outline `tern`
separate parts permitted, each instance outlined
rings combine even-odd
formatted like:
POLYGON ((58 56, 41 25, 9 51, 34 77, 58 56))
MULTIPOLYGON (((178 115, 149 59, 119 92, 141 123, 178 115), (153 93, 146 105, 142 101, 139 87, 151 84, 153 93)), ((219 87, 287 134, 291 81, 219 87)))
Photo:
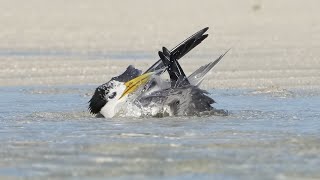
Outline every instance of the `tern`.
POLYGON ((165 46, 158 53, 160 59, 150 67, 143 73, 129 64, 125 72, 118 76, 111 78, 111 80, 97 87, 89 103, 88 109, 91 114, 107 118, 111 118, 121 113, 130 116, 153 116, 157 117, 170 116, 184 116, 208 114, 221 115, 228 115, 227 111, 213 108, 212 104, 216 102, 210 97, 208 92, 199 88, 199 86, 204 79, 206 75, 224 56, 229 50, 223 54, 214 61, 202 66, 187 77, 185 74, 178 61, 182 57, 208 37, 205 33, 208 29, 208 27, 193 34, 170 51, 165 46), (162 78, 162 73, 168 72, 170 79, 166 80, 162 78))

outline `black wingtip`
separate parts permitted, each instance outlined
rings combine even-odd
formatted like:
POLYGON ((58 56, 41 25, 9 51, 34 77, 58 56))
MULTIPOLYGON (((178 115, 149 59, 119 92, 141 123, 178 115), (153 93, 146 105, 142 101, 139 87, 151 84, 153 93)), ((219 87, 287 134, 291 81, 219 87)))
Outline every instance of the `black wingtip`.
POLYGON ((201 38, 202 40, 206 39, 209 35, 208 34, 204 34, 201 38))
POLYGON ((167 59, 165 55, 162 51, 158 51, 158 54, 160 58, 164 64, 168 64, 166 62, 166 58, 167 59))
MULTIPOLYGON (((204 34, 209 28, 210 27, 206 27, 202 29, 193 34, 186 39, 180 43, 174 48, 170 51, 169 51, 171 55, 174 54, 175 58, 177 60, 181 58, 191 50, 201 43, 202 41, 208 37, 208 34, 204 34)), ((159 69, 163 67, 163 65, 161 59, 160 59, 149 68, 145 73, 159 69)), ((164 55, 167 55, 168 53, 167 54, 164 50, 164 55)))
POLYGON ((199 34, 204 34, 207 30, 208 32, 209 27, 206 27, 202 29, 195 33, 194 35, 199 34))
POLYGON ((163 54, 166 56, 170 57, 170 51, 165 47, 163 47, 162 50, 163 50, 163 54))
POLYGON ((158 51, 158 56, 159 54, 160 59, 163 59, 164 55, 162 51, 158 51))

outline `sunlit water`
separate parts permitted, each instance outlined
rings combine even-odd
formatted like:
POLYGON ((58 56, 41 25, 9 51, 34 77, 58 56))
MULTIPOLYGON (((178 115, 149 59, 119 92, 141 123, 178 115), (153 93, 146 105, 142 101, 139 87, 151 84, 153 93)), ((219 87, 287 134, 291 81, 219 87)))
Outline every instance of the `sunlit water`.
POLYGON ((90 93, 94 90, 94 86, 57 86, 53 87, 24 87, 0 88, 0 179, 8 178, 17 179, 23 178, 38 179, 104 179, 112 177, 116 179, 265 179, 291 179, 320 178, 320 92, 316 90, 301 90, 297 89, 287 90, 270 89, 264 90, 211 90, 212 97, 218 102, 215 107, 229 110, 230 115, 226 117, 211 116, 201 117, 133 118, 123 118, 107 119, 91 117, 87 112, 87 102, 90 98, 90 93))

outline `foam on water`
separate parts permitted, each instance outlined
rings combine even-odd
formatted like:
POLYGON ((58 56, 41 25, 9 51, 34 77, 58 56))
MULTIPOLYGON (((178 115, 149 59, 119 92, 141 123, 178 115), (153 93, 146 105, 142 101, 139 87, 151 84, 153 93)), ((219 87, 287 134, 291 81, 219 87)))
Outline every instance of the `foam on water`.
POLYGON ((56 86, 54 87, 30 87, 0 88, 0 143, 0 178, 8 178, 17 179, 22 178, 43 179, 52 178, 75 179, 103 179, 112 177, 118 179, 125 179, 129 178, 146 179, 152 178, 161 179, 210 179, 214 178, 233 179, 266 179, 319 178, 320 152, 320 115, 319 111, 320 99, 319 90, 306 90, 292 89, 286 90, 275 88, 252 90, 210 90, 213 98, 217 101, 216 108, 230 110, 230 115, 225 117, 217 116, 152 118, 148 117, 136 118, 119 117, 110 119, 92 117, 87 111, 87 103, 94 86, 56 86))

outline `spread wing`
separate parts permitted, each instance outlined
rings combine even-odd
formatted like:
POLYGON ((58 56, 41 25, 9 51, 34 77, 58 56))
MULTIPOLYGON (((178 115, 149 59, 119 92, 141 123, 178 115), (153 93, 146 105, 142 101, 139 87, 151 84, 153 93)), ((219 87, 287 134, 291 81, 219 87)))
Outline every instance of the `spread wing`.
MULTIPOLYGON (((205 39, 208 37, 208 34, 204 34, 209 28, 207 27, 199 31, 192 35, 172 49, 170 52, 176 60, 180 59, 181 58, 191 50, 198 45, 205 39)), ((156 63, 151 66, 145 73, 151 72, 156 70, 164 68, 164 65, 160 58, 156 63)))

